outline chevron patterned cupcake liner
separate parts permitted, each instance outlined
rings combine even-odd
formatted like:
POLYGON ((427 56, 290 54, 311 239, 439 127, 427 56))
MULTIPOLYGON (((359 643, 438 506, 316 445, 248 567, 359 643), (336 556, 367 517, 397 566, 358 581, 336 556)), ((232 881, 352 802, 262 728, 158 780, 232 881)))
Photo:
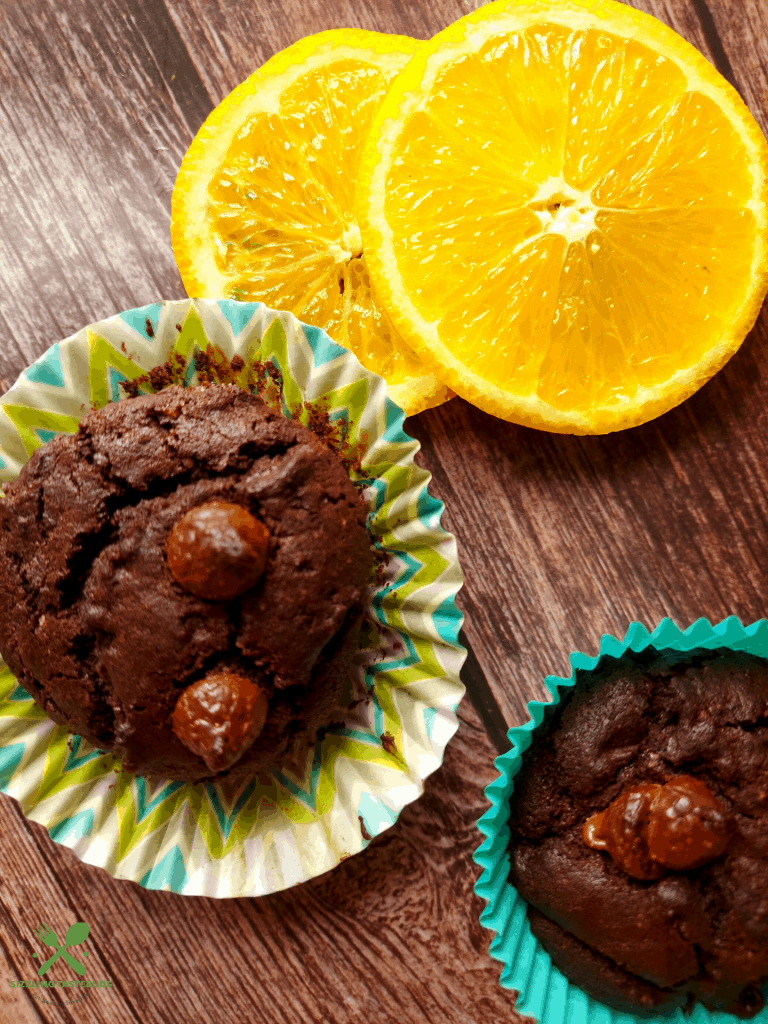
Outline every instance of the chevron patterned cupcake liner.
MULTIPOLYGON (((473 856, 482 871, 474 890, 487 904, 480 916, 481 923, 494 934, 490 944, 490 955, 502 963, 500 985, 517 993, 516 1010, 542 1024, 648 1024, 649 1018, 616 1011, 590 997, 566 978, 553 964, 549 956, 531 932, 526 913, 526 904, 509 881, 509 802, 524 753, 531 744, 533 731, 542 723, 548 702, 532 701, 527 704, 530 720, 508 732, 511 749, 493 762, 500 774, 484 791, 492 807, 478 820, 479 831, 486 837, 473 856)), ((768 659, 768 619, 761 619, 746 627, 733 615, 713 626, 703 617, 683 632, 667 617, 651 633, 639 622, 631 623, 623 641, 607 634, 602 636, 598 655, 594 658, 578 652, 570 655, 572 670, 570 678, 548 676, 544 682, 554 704, 560 703, 561 691, 576 684, 576 670, 593 670, 603 655, 619 657, 629 650, 639 652, 650 646, 660 650, 690 651, 696 648, 730 648, 768 659)), ((653 1015, 652 1020, 669 1024, 736 1024, 737 1018, 729 1014, 710 1012, 697 1003, 691 1014, 653 1015)), ((768 1005, 751 1020, 768 1024, 768 1005)))
POLYGON ((463 581, 454 538, 440 528, 443 504, 428 494, 429 474, 413 463, 419 444, 403 432, 403 412, 387 398, 385 383, 320 330, 256 303, 204 300, 165 301, 125 312, 90 326, 49 349, 0 400, 0 481, 14 480, 34 450, 59 433, 73 432, 86 412, 122 398, 121 381, 133 381, 141 392, 146 371, 170 360, 188 384, 197 382, 196 354, 214 347, 228 362, 240 355, 248 368, 272 366, 281 385, 270 389, 285 414, 307 422, 310 402, 325 408, 355 456, 351 477, 362 482, 369 507, 369 529, 377 547, 388 554, 384 575, 371 590, 359 667, 333 720, 304 759, 238 785, 151 781, 120 770, 120 762, 52 723, 0 661, 0 789, 18 800, 26 816, 44 825, 54 840, 71 848, 82 860, 142 885, 189 895, 232 897, 263 895, 315 877, 361 849, 396 821, 401 809, 422 794, 424 779, 441 764, 446 744, 457 729, 456 708, 465 691, 458 677, 466 652, 457 640, 462 620, 454 599, 463 581))

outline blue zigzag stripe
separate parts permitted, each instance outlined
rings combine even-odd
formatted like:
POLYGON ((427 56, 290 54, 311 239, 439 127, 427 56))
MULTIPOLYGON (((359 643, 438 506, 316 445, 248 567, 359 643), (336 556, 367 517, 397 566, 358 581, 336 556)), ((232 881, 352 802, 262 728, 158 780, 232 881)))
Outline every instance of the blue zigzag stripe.
POLYGON ((140 879, 138 884, 149 889, 163 889, 167 886, 172 892, 181 893, 186 887, 188 883, 188 875, 185 868, 183 855, 179 847, 175 846, 140 879))
POLYGON ((4 791, 7 790, 11 777, 16 770, 25 752, 25 747, 24 743, 12 744, 0 749, 0 789, 4 791))
POLYGON ((258 784, 253 779, 246 787, 236 802, 230 814, 225 812, 215 786, 211 784, 205 784, 205 791, 223 837, 227 840, 239 814, 250 799, 258 784))
POLYGON ((30 367, 26 371, 26 378, 35 383, 39 383, 59 388, 64 388, 66 384, 62 367, 59 343, 56 343, 30 367))
POLYGON ((229 323, 234 337, 236 338, 245 328, 249 324, 257 310, 261 307, 262 303, 249 303, 232 300, 219 300, 217 304, 220 310, 229 323))
POLYGON ((71 743, 71 747, 68 743, 68 751, 63 770, 66 772, 74 770, 93 760, 106 756, 105 752, 100 750, 93 750, 81 756, 78 756, 80 747, 82 742, 82 737, 78 735, 73 735, 70 737, 71 743))
POLYGON ((86 836, 90 836, 93 827, 94 812, 91 808, 76 813, 70 817, 65 818, 49 829, 49 834, 54 841, 65 844, 67 839, 77 839, 86 836))
POLYGON ((147 816, 161 803, 186 784, 180 781, 173 781, 164 786, 157 795, 147 802, 147 783, 144 777, 136 776, 135 780, 136 794, 136 820, 137 824, 147 816))
POLYGON ((137 308, 118 314, 119 318, 121 319, 144 338, 149 340, 149 336, 146 329, 146 321, 149 320, 153 330, 153 336, 157 335, 158 324, 161 308, 161 303, 157 302, 146 306, 137 308))

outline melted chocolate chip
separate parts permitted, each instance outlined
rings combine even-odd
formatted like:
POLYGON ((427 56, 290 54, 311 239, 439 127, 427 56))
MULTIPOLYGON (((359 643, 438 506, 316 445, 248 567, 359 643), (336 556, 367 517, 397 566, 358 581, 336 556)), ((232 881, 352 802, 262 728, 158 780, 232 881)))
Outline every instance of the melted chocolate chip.
POLYGON ((591 816, 584 825, 583 836, 586 843, 596 849, 605 850, 626 873, 635 878, 648 880, 660 878, 664 873, 664 866, 652 860, 645 835, 646 826, 653 798, 661 787, 657 785, 638 785, 622 794, 604 811, 591 816))
POLYGON ((266 527, 240 505, 214 500, 191 509, 174 526, 169 536, 167 546, 167 560, 169 569, 174 578, 185 589, 199 597, 210 600, 231 600, 253 587, 261 577, 265 569, 270 535, 266 527))
POLYGON ((720 803, 703 782, 688 775, 672 780, 662 787, 652 801, 651 813, 646 832, 650 856, 670 869, 684 870, 697 867, 720 855, 726 848, 728 841, 728 819, 720 803))
POLYGON ((173 731, 182 743, 191 751, 201 757, 211 772, 215 774, 228 768, 240 758, 263 730, 268 711, 268 699, 262 690, 246 677, 229 672, 218 671, 210 673, 187 688, 178 699, 172 717, 173 731))
POLYGON ((608 852, 614 861, 630 876, 644 880, 659 879, 667 869, 685 870, 700 866, 720 855, 728 845, 728 818, 720 803, 703 782, 690 776, 680 776, 662 785, 656 784, 638 785, 617 797, 606 810, 591 816, 584 825, 583 837, 588 846, 608 852))

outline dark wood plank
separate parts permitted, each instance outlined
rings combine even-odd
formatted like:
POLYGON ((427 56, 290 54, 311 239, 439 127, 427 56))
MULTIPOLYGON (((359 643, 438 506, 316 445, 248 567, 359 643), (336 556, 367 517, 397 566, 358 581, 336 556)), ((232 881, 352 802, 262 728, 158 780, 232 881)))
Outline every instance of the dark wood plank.
POLYGON ((169 244, 169 197, 181 156, 212 106, 162 4, 128 4, 115 0, 94 6, 86 0, 61 4, 32 0, 0 7, 0 172, 4 185, 0 193, 0 265, 4 287, 0 315, 0 378, 12 379, 51 343, 119 310, 157 300, 184 296, 169 244))
POLYGON ((725 55, 732 67, 736 85, 764 133, 768 133, 768 9, 762 0, 707 0, 713 24, 721 41, 725 55))
POLYGON ((211 95, 217 102, 275 53, 304 36, 334 28, 349 27, 410 36, 419 39, 429 38, 441 29, 478 6, 473 0, 437 0, 431 3, 418 3, 408 0, 340 0, 334 4, 303 0, 259 0, 244 5, 233 0, 165 0, 172 19, 211 95))
POLYGON ((544 696, 542 681, 546 674, 569 675, 567 655, 573 649, 595 654, 602 632, 623 635, 630 621, 639 620, 651 628, 667 614, 684 627, 702 615, 716 621, 732 613, 749 622, 765 614, 768 592, 764 571, 768 555, 768 486, 764 457, 767 420, 762 393, 768 384, 768 316, 765 312, 738 355, 714 379, 684 405, 648 425, 612 436, 584 438, 552 435, 500 423, 459 400, 410 420, 409 428, 423 443, 423 462, 435 475, 435 490, 447 503, 446 525, 457 533, 467 582, 461 598, 467 614, 465 630, 509 724, 524 720, 525 701, 544 696))
MULTIPOLYGON (((0 799, 0 877, 13 879, 14 893, 0 892, 0 932, 6 944, 10 975, 26 977, 34 966, 30 928, 43 918, 61 933, 78 917, 91 925, 98 964, 117 986, 110 994, 96 993, 76 1019, 112 1022, 218 1019, 224 1002, 229 1020, 469 1021, 478 1005, 509 1015, 510 997, 497 986, 498 968, 486 956, 487 937, 479 926, 471 853, 479 840, 473 824, 485 806, 481 789, 492 777, 495 751, 468 705, 460 738, 451 746, 451 757, 423 800, 366 853, 316 885, 258 902, 184 899, 117 882, 51 843, 43 829, 25 821, 10 801, 0 799), (423 940, 438 933, 439 960, 423 940)), ((4 177, 15 189, 2 211, 6 227, 0 264, 10 300, 3 303, 5 345, 0 342, 0 370, 9 381, 52 341, 101 316, 160 296, 182 295, 167 237, 168 200, 180 155, 212 105, 205 86, 159 6, 136 2, 127 9, 109 4, 95 12, 82 0, 61 7, 41 2, 2 14, 0 83, 7 111, 4 177), (56 119, 49 131, 46 92, 57 95, 56 119), (35 56, 35 43, 44 34, 49 49, 35 56), (54 152, 57 173, 47 167, 54 152)), ((13 990, 18 1020, 72 1021, 74 1010, 32 1002, 27 992, 13 990)))
MULTIPOLYGON (((496 776, 491 762, 495 755, 479 719, 466 701, 461 710, 461 726, 441 769, 427 781, 425 796, 405 810, 397 824, 360 854, 311 883, 262 899, 219 900, 145 891, 133 883, 113 881, 104 871, 84 865, 68 850, 52 843, 43 828, 24 820, 15 802, 0 798, 0 935, 7 951, 7 977, 34 977, 36 941, 29 931, 43 919, 61 935, 74 920, 85 920, 91 926, 89 976, 114 979, 115 990, 94 992, 77 1012, 40 1005, 37 1016, 20 1000, 19 1022, 96 1021, 100 1024, 176 1024, 178 1020, 325 1024, 329 1022, 459 1024, 483 1020, 488 1013, 514 1022, 512 997, 498 986, 499 967, 486 955, 489 937, 479 925, 480 902, 471 890, 478 872, 470 857, 481 838, 474 824, 487 805, 481 790, 496 776)), ((55 978, 72 976, 67 966, 54 965, 46 975, 55 978)))

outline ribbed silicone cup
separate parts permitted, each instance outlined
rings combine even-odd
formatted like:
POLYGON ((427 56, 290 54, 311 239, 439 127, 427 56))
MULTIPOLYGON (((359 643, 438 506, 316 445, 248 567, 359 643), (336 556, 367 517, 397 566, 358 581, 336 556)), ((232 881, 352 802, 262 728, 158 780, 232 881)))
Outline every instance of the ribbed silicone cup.
MULTIPOLYGON (((483 870, 474 890, 487 904, 479 919, 493 933, 489 954, 503 964, 499 983, 505 988, 519 992, 515 1006, 519 1013, 534 1017, 538 1024, 647 1024, 649 1018, 619 1012, 590 997, 565 977, 553 964, 548 954, 531 933, 526 914, 526 904, 509 881, 509 803, 516 775, 532 739, 532 732, 542 723, 548 702, 530 701, 527 706, 531 720, 507 733, 512 748, 494 761, 500 775, 484 791, 492 806, 477 823, 485 838, 473 857, 483 870)), ((639 652, 650 646, 660 650, 690 651, 696 648, 730 648, 768 659, 768 619, 761 619, 746 627, 733 615, 714 626, 702 617, 683 632, 667 617, 650 633, 640 622, 632 622, 623 640, 603 634, 598 655, 593 657, 577 652, 570 654, 571 678, 548 676, 544 682, 555 706, 560 703, 562 692, 576 685, 576 670, 593 670, 603 655, 619 657, 629 650, 639 652)), ((710 1012, 698 1004, 688 1017, 679 1009, 672 1014, 658 1014, 649 1019, 687 1024, 732 1024, 739 1019, 730 1014, 710 1012)), ((752 1020, 764 1024, 768 1021, 768 1005, 752 1020)))

